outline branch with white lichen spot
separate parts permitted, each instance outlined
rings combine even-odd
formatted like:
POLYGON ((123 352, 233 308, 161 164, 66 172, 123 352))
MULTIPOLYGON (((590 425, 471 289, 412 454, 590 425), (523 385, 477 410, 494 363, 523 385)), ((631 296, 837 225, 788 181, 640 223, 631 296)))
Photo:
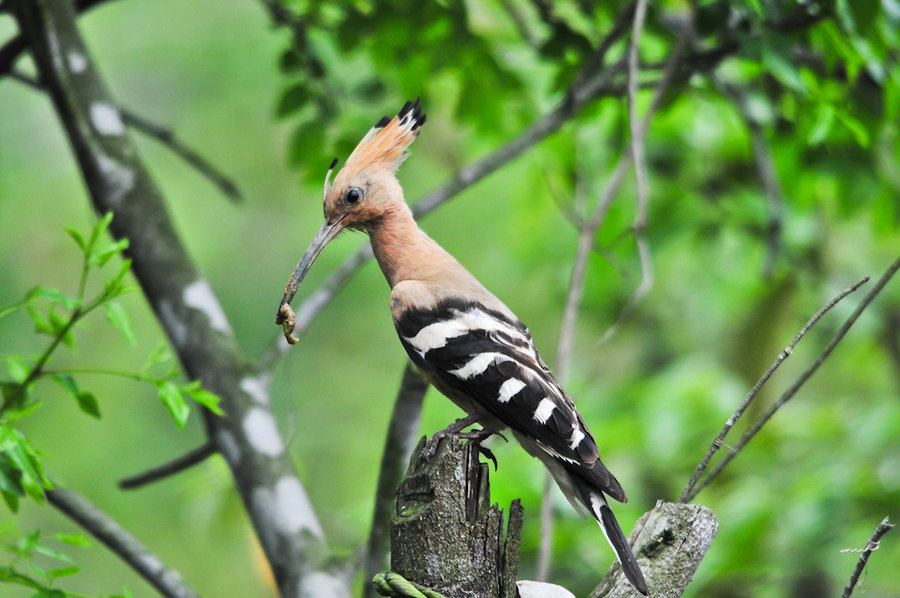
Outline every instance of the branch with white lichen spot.
POLYGON ((134 273, 144 293, 161 322, 189 378, 198 380, 221 397, 225 418, 203 411, 207 434, 227 462, 283 597, 299 597, 327 583, 333 596, 349 596, 349 580, 326 571, 321 564, 328 552, 322 529, 292 463, 268 403, 267 379, 240 351, 225 314, 209 284, 200 275, 175 232, 161 194, 142 163, 114 101, 95 68, 76 25, 76 13, 70 3, 53 0, 17 0, 11 5, 31 52, 42 84, 47 88, 75 154, 96 211, 114 213, 110 230, 116 238, 128 238, 134 273), (65 58, 74 54, 84 58, 75 64, 65 58))

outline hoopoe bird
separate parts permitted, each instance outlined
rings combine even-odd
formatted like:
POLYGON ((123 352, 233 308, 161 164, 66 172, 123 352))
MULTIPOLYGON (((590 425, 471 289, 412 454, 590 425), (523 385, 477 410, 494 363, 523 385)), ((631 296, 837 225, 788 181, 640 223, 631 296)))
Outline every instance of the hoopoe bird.
POLYGON ((477 421, 485 430, 498 431, 509 428, 526 451, 543 462, 571 504, 583 515, 589 513, 598 523, 633 586, 643 594, 649 593, 645 579, 623 532, 609 506, 606 495, 624 503, 627 498, 620 484, 599 458, 597 444, 575 406, 538 354, 528 329, 507 306, 486 289, 472 274, 417 226, 395 174, 426 118, 418 100, 406 103, 395 118, 384 117, 364 136, 330 185, 335 159, 326 176, 323 195, 325 221, 290 278, 276 317, 290 343, 298 342, 291 335, 295 318, 289 304, 311 265, 326 245, 344 229, 363 230, 369 235, 373 252, 391 288, 390 308, 400 341, 412 361, 439 391, 461 407, 470 417, 460 421, 470 424, 477 421))

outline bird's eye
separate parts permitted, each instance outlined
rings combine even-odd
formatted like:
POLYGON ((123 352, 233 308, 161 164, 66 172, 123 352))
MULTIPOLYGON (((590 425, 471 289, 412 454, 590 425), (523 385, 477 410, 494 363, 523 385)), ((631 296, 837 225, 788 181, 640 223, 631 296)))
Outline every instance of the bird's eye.
POLYGON ((344 199, 347 204, 355 204, 359 202, 362 197, 362 192, 357 188, 350 188, 345 192, 344 199))

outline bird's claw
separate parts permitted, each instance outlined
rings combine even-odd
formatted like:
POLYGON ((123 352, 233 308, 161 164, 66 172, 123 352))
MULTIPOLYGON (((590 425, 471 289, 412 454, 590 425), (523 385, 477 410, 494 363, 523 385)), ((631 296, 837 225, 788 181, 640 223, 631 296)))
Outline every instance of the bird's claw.
POLYGON ((438 446, 441 440, 447 437, 454 437, 468 440, 469 442, 474 443, 475 447, 480 453, 493 462, 496 471, 498 467, 497 459, 491 450, 481 445, 482 442, 493 435, 497 435, 507 442, 509 441, 503 434, 497 431, 488 429, 479 429, 466 432, 461 432, 464 428, 477 422, 472 416, 457 420, 446 428, 437 432, 430 438, 422 452, 422 456, 429 460, 436 454, 438 446))
POLYGON ((498 462, 493 452, 489 449, 481 444, 486 439, 493 435, 497 435, 507 442, 509 441, 503 434, 497 431, 484 428, 463 433, 459 433, 457 437, 465 438, 475 445, 475 447, 481 455, 493 462, 496 472, 498 468, 498 462))

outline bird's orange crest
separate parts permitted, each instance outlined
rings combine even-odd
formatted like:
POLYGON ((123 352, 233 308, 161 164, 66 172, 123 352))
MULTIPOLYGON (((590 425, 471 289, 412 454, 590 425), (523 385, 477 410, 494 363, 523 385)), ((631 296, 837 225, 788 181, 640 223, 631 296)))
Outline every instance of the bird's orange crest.
MULTIPOLYGON (((340 172, 355 173, 365 170, 387 169, 391 173, 395 172, 408 155, 406 151, 418 135, 420 126, 425 123, 426 117, 420 105, 420 99, 418 98, 413 102, 407 102, 394 118, 383 117, 361 140, 348 158, 340 172)), ((337 160, 334 161, 326 176, 325 189, 326 196, 330 186, 329 179, 337 160)))

